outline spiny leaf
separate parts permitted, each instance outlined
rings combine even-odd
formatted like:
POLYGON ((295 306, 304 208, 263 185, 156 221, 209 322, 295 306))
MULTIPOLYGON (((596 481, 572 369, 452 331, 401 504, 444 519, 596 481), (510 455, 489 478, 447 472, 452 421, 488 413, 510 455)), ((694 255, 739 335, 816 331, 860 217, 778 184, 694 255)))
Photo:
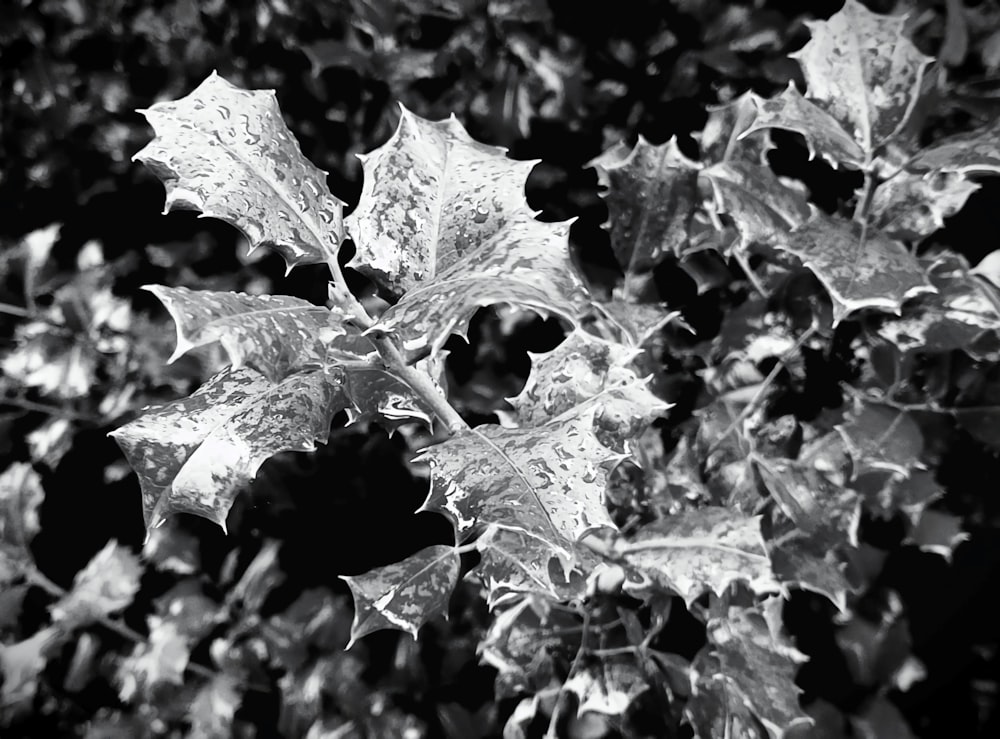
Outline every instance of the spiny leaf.
POLYGON ((219 342, 226 351, 235 369, 246 366, 257 370, 272 380, 278 381, 295 369, 310 363, 314 366, 322 366, 326 356, 326 347, 337 335, 345 333, 336 313, 303 300, 289 296, 261 295, 203 290, 193 291, 183 287, 172 288, 155 284, 146 288, 161 300, 174 320, 177 331, 177 345, 170 362, 197 347, 219 342))
POLYGON ((45 496, 40 477, 30 464, 19 462, 10 465, 0 476, 0 587, 5 588, 24 573, 32 565, 33 560, 29 547, 33 539, 40 529, 38 510, 45 496))
POLYGON ((139 590, 139 579, 142 573, 142 567, 137 557, 113 540, 92 557, 85 568, 76 574, 72 589, 50 608, 53 623, 67 630, 85 626, 96 620, 126 608, 139 590))
POLYGON ((575 694, 578 699, 578 716, 591 711, 614 716, 622 716, 638 696, 649 689, 649 684, 634 657, 605 658, 587 664, 573 674, 564 684, 564 690, 575 694))
POLYGON ((401 562, 372 570, 360 576, 342 577, 350 588, 355 600, 355 616, 347 649, 368 633, 387 628, 398 629, 408 632, 415 638, 420 627, 435 615, 447 613, 447 605, 459 575, 460 559, 454 547, 434 545, 411 555, 401 562))
POLYGON ((870 219, 888 236, 899 239, 920 239, 944 227, 944 219, 961 210, 969 196, 981 187, 978 183, 970 182, 962 174, 943 172, 932 175, 922 176, 904 172, 883 183, 875 190, 871 204, 870 219))
POLYGON ((597 169, 599 180, 606 190, 603 196, 608 205, 611 242, 616 258, 625 272, 625 294, 630 299, 638 301, 646 297, 650 289, 653 268, 668 255, 683 256, 689 245, 689 230, 695 208, 700 201, 697 183, 699 165, 683 155, 674 138, 659 146, 654 146, 640 136, 636 145, 625 157, 620 148, 591 162, 597 169))
POLYGON ((761 610, 731 607, 725 617, 713 619, 708 624, 709 644, 718 660, 719 673, 752 709, 754 714, 766 727, 770 736, 779 737, 794 726, 811 724, 811 719, 799 708, 798 695, 800 691, 794 681, 797 670, 808 658, 784 639, 773 634, 761 610))
POLYGON ((770 169, 759 165, 734 161, 715 164, 703 170, 700 174, 711 183, 714 193, 716 211, 729 215, 733 218, 740 232, 744 249, 752 243, 772 244, 778 236, 800 225, 810 217, 809 206, 803 194, 782 184, 770 169))
POLYGON ((508 400, 515 408, 519 422, 525 426, 538 426, 597 396, 607 388, 635 382, 638 378, 629 366, 639 351, 623 345, 603 340, 577 329, 565 338, 555 349, 543 354, 528 353, 532 361, 531 371, 520 394, 508 400))
POLYGON ((356 266, 394 294, 402 294, 441 275, 458 262, 485 247, 492 251, 501 241, 501 235, 510 225, 533 217, 524 195, 524 182, 537 161, 517 161, 508 158, 502 148, 485 145, 472 139, 455 117, 435 122, 418 117, 401 106, 401 120, 390 141, 361 158, 365 175, 362 193, 357 209, 346 219, 347 228, 357 247, 356 266))
POLYGON ((658 415, 670 407, 652 394, 630 365, 639 353, 636 349, 600 339, 578 329, 572 333, 555 349, 545 354, 531 354, 532 369, 521 393, 508 401, 515 407, 520 424, 526 427, 537 427, 567 412, 579 413, 587 407, 597 407, 596 421, 598 437, 602 443, 615 451, 624 452, 628 440, 635 437, 658 415))
POLYGON ((873 13, 856 0, 846 0, 842 9, 826 21, 805 21, 813 37, 800 51, 790 55, 799 61, 806 79, 809 97, 818 102, 854 139, 867 156, 887 141, 904 126, 915 104, 924 70, 933 59, 922 54, 903 34, 906 19, 902 16, 885 16, 873 13))
POLYGON ((768 732, 755 715, 753 709, 731 680, 723 672, 718 658, 707 650, 701 650, 692 665, 692 694, 684 708, 685 719, 691 726, 697 739, 716 739, 720 737, 732 737, 742 739, 766 739, 768 732))
POLYGON ((621 456, 612 453, 599 442, 593 430, 594 409, 580 414, 560 417, 541 427, 528 429, 503 429, 493 426, 464 430, 442 443, 425 449, 416 460, 430 462, 432 475, 431 490, 421 510, 440 512, 452 518, 460 535, 477 524, 495 524, 529 533, 552 556, 568 559, 570 543, 597 529, 614 526, 603 502, 607 476, 602 464, 621 456))
POLYGON ((492 525, 474 542, 482 558, 472 573, 482 579, 487 591, 487 604, 491 609, 502 599, 513 593, 538 593, 559 601, 567 601, 582 597, 586 590, 586 576, 596 564, 596 559, 583 547, 573 547, 572 568, 566 574, 563 563, 557 558, 544 554, 551 550, 551 545, 522 530, 492 525))
POLYGON ((238 491, 254 477, 262 462, 280 451, 309 451, 326 441, 333 415, 349 405, 340 386, 321 371, 300 372, 273 383, 254 369, 226 369, 214 376, 190 397, 156 408, 111 433, 138 474, 142 491, 145 523, 148 531, 174 512, 184 512, 205 517, 224 527, 227 514, 238 491))
POLYGON ((995 336, 1000 329, 1000 293, 995 286, 972 273, 965 258, 957 254, 948 252, 938 255, 927 267, 927 274, 938 293, 919 297, 901 317, 888 317, 873 330, 883 339, 891 343, 904 354, 949 352, 958 348, 974 353, 987 333, 995 336))
POLYGON ((934 292, 935 288, 929 283, 919 262, 899 243, 854 221, 838 220, 816 213, 813 218, 781 239, 775 246, 799 257, 805 266, 812 270, 827 289, 833 303, 834 322, 839 323, 855 311, 870 308, 900 314, 904 301, 921 293, 934 292))
POLYGON ((833 165, 846 164, 859 169, 865 161, 865 153, 856 141, 845 131, 834 117, 802 96, 791 81, 783 92, 769 99, 754 97, 757 108, 757 115, 753 123, 743 135, 748 136, 758 131, 774 128, 781 128, 801 134, 806 140, 811 158, 819 154, 833 165))
POLYGON ((765 485, 781 509, 798 528, 818 539, 822 538, 831 545, 857 545, 857 528, 860 518, 859 497, 854 490, 836 487, 823 473, 804 463, 780 458, 766 458, 754 453, 752 458, 765 485))
POLYGON ((405 294, 402 299, 386 311, 369 331, 390 334, 397 340, 408 363, 437 353, 453 333, 463 335, 473 314, 482 306, 508 304, 534 310, 544 316, 555 315, 575 324, 590 308, 590 297, 568 256, 568 223, 545 223, 532 219, 528 213, 514 215, 504 223, 503 229, 481 241, 461 259, 405 294))
POLYGON ((931 146, 921 151, 910 161, 908 166, 918 170, 941 171, 945 172, 995 174, 1000 173, 1000 119, 989 125, 942 139, 931 146))
POLYGON ((700 149, 700 160, 707 164, 730 162, 737 162, 759 165, 765 163, 766 150, 771 146, 767 136, 754 136, 744 135, 752 124, 757 113, 754 93, 748 91, 724 105, 709 106, 707 120, 698 138, 700 149))
POLYGON ((854 475, 858 476, 870 470, 886 470, 907 476, 915 467, 920 466, 920 457, 925 442, 919 426, 908 412, 875 403, 864 403, 843 422, 836 427, 843 438, 854 463, 854 475))
POLYGON ((616 549, 628 563, 657 585, 668 588, 682 596, 689 605, 705 592, 723 593, 733 581, 745 580, 757 592, 777 591, 777 584, 771 573, 770 564, 760 529, 760 518, 743 516, 720 507, 706 507, 680 513, 643 526, 627 541, 618 542, 616 549))
POLYGON ((579 641, 579 619, 564 610, 551 608, 551 603, 539 594, 529 594, 519 600, 497 610, 492 622, 478 647, 478 652, 483 662, 497 669, 496 692, 498 698, 505 698, 525 692, 536 693, 549 685, 555 676, 553 660, 560 653, 573 647, 572 641, 579 641))
POLYGON ((135 155, 165 183, 167 212, 175 208, 199 210, 204 216, 219 218, 241 229, 254 249, 263 243, 273 247, 283 256, 289 269, 301 263, 319 263, 334 258, 343 238, 342 203, 328 193, 324 173, 306 160, 282 119, 273 90, 246 92, 213 73, 189 95, 176 101, 157 103, 143 112, 157 134, 153 141, 135 155))

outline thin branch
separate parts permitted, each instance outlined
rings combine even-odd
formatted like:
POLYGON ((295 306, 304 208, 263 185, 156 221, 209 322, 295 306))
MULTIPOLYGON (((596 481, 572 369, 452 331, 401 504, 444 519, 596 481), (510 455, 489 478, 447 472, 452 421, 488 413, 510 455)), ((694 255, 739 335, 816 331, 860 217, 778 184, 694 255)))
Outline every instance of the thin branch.
MULTIPOLYGON (((387 335, 374 335, 371 339, 382 360, 393 373, 413 389, 445 425, 450 435, 469 428, 467 424, 427 374, 408 365, 396 345, 387 335)), ((375 322, 350 290, 343 275, 343 271, 336 259, 332 258, 327 263, 334 281, 330 297, 342 308, 348 312, 353 323, 362 330, 370 329, 375 322)))
POLYGON ((742 424, 760 405, 763 401, 766 393, 786 364, 818 330, 815 323, 803 333, 789 350, 784 353, 764 380, 757 392, 740 413, 725 430, 710 446, 706 453, 706 457, 714 452, 729 435, 739 428, 742 424))
POLYGON ((6 405, 23 409, 29 411, 44 413, 52 416, 63 417, 79 421, 90 423, 100 423, 99 417, 82 414, 71 410, 14 397, 0 397, 0 406, 6 405))
POLYGON ((566 690, 566 683, 574 676, 578 669, 583 656, 587 650, 587 644, 589 633, 591 615, 589 610, 585 610, 583 615, 584 621, 580 645, 565 679, 556 696, 556 701, 544 739, 557 739, 556 730, 561 707, 566 690))

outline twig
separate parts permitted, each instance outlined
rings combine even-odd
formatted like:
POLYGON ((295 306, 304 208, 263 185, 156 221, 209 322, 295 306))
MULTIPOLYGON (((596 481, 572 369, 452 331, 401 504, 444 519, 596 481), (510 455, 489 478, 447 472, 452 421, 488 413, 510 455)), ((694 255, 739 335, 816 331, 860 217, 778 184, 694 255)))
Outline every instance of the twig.
POLYGON ((21 398, 9 397, 0 397, 0 406, 5 405, 21 408, 25 410, 44 413, 49 415, 63 417, 75 420, 91 423, 97 423, 100 419, 96 417, 83 414, 70 410, 35 402, 21 398))
POLYGON ((544 739, 557 739, 556 730, 561 706, 566 690, 565 685, 574 675, 578 669, 582 658, 587 649, 591 614, 589 610, 585 610, 583 614, 584 622, 580 645, 565 679, 556 696, 556 700, 544 739))
POLYGON ((740 413, 714 442, 708 448, 706 456, 712 454, 730 434, 736 430, 759 406, 763 400, 766 393, 788 361, 817 331, 817 327, 815 323, 802 334, 791 348, 784 353, 761 384, 761 387, 740 413))
MULTIPOLYGON (((469 428, 467 423, 449 402, 427 374, 408 365, 394 342, 386 335, 378 334, 371 337, 372 342, 386 366, 415 391, 445 425, 450 435, 469 428)), ((333 257, 327 262, 333 279, 332 298, 338 305, 349 313, 353 323, 362 330, 370 329, 376 323, 357 299, 350 291, 338 262, 333 257)))

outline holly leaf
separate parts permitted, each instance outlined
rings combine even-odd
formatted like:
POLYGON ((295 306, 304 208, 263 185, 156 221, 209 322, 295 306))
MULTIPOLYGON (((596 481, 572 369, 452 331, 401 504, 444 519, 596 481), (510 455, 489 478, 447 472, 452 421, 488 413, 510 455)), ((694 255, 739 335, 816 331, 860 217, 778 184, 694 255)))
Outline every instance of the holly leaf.
POLYGON ((718 661, 718 673, 712 674, 712 678, 723 677, 726 683, 753 711, 772 737, 781 737, 791 727, 809 725, 813 721, 799 706, 798 696, 801 691, 795 684, 795 676, 801 664, 807 661, 808 657, 796 649, 782 637, 773 633, 762 611, 755 608, 730 607, 725 617, 711 619, 708 624, 709 647, 718 661))
POLYGON ((682 154, 674 138, 659 146, 654 146, 640 136, 636 145, 627 155, 622 156, 623 149, 617 147, 590 163, 597 168, 599 182, 606 190, 603 194, 609 213, 608 228, 614 253, 625 274, 624 292, 627 298, 637 302, 647 297, 652 289, 652 270, 668 255, 683 256, 689 248, 689 232, 696 207, 701 201, 697 182, 699 165, 682 154))
POLYGON ((498 699, 508 698, 524 692, 537 693, 547 687, 555 676, 554 657, 573 648, 573 641, 580 642, 579 621, 574 615, 563 610, 550 608, 552 603, 539 594, 529 594, 521 599, 495 611, 493 621, 479 645, 478 652, 483 662, 497 670, 496 691, 498 699))
POLYGON ((751 136, 746 133, 752 124, 757 114, 755 95, 751 92, 746 92, 726 104, 707 107, 708 115, 703 129, 697 136, 700 148, 700 160, 705 164, 731 162, 760 165, 766 162, 765 156, 770 144, 767 136, 751 136))
POLYGON ((679 513, 643 526, 632 537, 615 545, 615 551, 652 583, 681 595, 689 606, 706 591, 721 595, 734 581, 746 581, 756 593, 777 591, 777 583, 772 576, 770 563, 761 532, 759 516, 744 516, 721 507, 705 507, 679 513))
POLYGON ((444 442, 424 449, 416 461, 429 461, 431 468, 431 490, 421 509, 442 513, 454 522, 460 535, 477 525, 495 524, 528 533, 541 549, 536 556, 558 556, 567 564, 570 560, 570 545, 590 532, 614 525, 603 503, 607 474, 602 465, 619 458, 600 443, 593 429, 594 408, 578 414, 561 416, 541 427, 526 429, 504 429, 494 426, 463 430, 444 442))
POLYGON ((720 737, 738 737, 742 739, 764 739, 768 736, 767 731, 755 715, 751 706, 723 672, 718 658, 706 650, 701 650, 692 665, 692 693, 684 708, 684 716, 694 731, 695 739, 716 739, 720 737))
POLYGON ((142 574, 142 567, 137 557, 112 539, 98 553, 93 556, 85 568, 76 574, 72 588, 56 603, 50 609, 53 623, 66 630, 82 627, 129 606, 139 589, 139 580, 142 574))
POLYGON ((173 361, 195 348, 218 342, 226 351, 235 370, 246 366, 257 370, 271 380, 278 381, 293 371, 307 365, 322 366, 326 357, 326 346, 337 336, 346 333, 336 313, 295 297, 271 295, 248 295, 243 293, 214 291, 193 291, 183 287, 174 288, 156 285, 145 287, 161 300, 174 320, 177 332, 176 348, 169 361, 173 361))
POLYGON ((809 149, 810 158, 820 155, 834 166, 845 164, 859 169, 865 161, 865 153, 859 144, 841 126, 837 119, 804 97, 790 81, 788 87, 781 93, 769 99, 753 97, 758 112, 753 122, 743 135, 747 136, 771 128, 779 128, 795 132, 803 136, 809 149))
POLYGON ((524 531, 491 524, 474 542, 481 559, 473 571, 486 586, 488 607, 492 610, 499 601, 513 593, 539 593, 558 601, 567 601, 583 597, 586 591, 586 576, 598 562, 583 546, 572 549, 572 566, 568 574, 558 557, 538 555, 550 551, 550 544, 524 531))
POLYGON ((761 478, 780 508, 799 529, 818 538, 822 537, 832 545, 857 545, 857 529, 860 517, 860 500, 858 494, 853 490, 836 486, 820 471, 801 462, 777 458, 767 458, 755 453, 751 455, 761 478))
POLYGON ((931 146, 918 152, 908 163, 908 167, 919 170, 935 172, 939 171, 966 174, 978 173, 991 175, 1000 173, 1000 119, 986 126, 941 139, 931 146))
POLYGON ((520 395, 507 400, 514 406, 520 426, 536 428, 565 413, 578 413, 589 407, 597 407, 595 419, 598 437, 603 444, 616 451, 625 451, 625 443, 636 436, 657 416, 670 407, 650 392, 645 383, 639 379, 631 365, 640 351, 624 345, 603 340, 577 329, 552 351, 544 354, 530 354, 533 368, 520 395))
POLYGON ((875 403, 865 402, 849 416, 845 422, 836 426, 854 463, 854 475, 859 476, 871 470, 885 470, 907 476, 915 468, 921 466, 920 458, 924 445, 923 435, 919 426, 908 412, 875 403))
POLYGON ((333 414, 349 405, 341 386, 322 371, 302 371, 275 382, 249 367, 222 370, 189 397, 147 411, 144 415, 111 433, 140 479, 147 532, 173 513, 183 512, 208 518, 224 528, 226 516, 238 491, 249 482, 266 459, 281 451, 312 451, 317 442, 326 443, 333 414))
POLYGON ((996 335, 1000 328, 1000 293, 990 282, 978 278, 970 269, 967 261, 960 255, 947 252, 937 256, 927 269, 927 274, 938 293, 920 296, 901 317, 887 317, 873 330, 883 339, 891 343, 905 355, 913 353, 941 353, 959 349, 973 352, 987 333, 996 335))
POLYGON ((919 294, 936 291, 927 279, 921 265, 904 246, 872 229, 866 229, 859 223, 816 214, 810 220, 781 239, 775 246, 796 256, 815 274, 827 290, 833 303, 834 324, 839 323, 856 311, 868 308, 901 314, 904 301, 919 294))
POLYGON ((516 161, 505 156, 505 149, 475 142, 455 117, 435 122, 418 117, 403 107, 398 127, 388 143, 361 157, 365 177, 358 207, 346 220, 347 229, 356 246, 355 266, 393 294, 402 294, 443 274, 460 261, 485 248, 492 252, 505 243, 504 233, 511 225, 532 219, 523 190, 527 176, 537 161, 516 161))
POLYGON ((741 161, 728 161, 715 164, 703 170, 700 175, 710 182, 714 194, 716 211, 730 216, 734 221, 741 235, 742 248, 747 248, 751 243, 772 244, 778 236, 803 224, 810 216, 810 209, 805 197, 801 192, 785 186, 769 168, 741 161))
POLYGON ((45 496, 40 477, 30 464, 18 462, 10 465, 0 476, 0 587, 6 588, 29 568, 33 566, 33 558, 29 546, 40 530, 38 510, 45 496))
POLYGON ((302 263, 321 263, 335 258, 343 237, 342 203, 327 192, 325 173, 307 161, 281 117, 273 90, 247 91, 234 86, 214 73, 186 97, 172 102, 159 102, 142 112, 157 133, 155 139, 132 158, 145 163, 163 182, 166 189, 165 213, 175 209, 198 210, 205 216, 223 219, 241 230, 247 237, 253 250, 264 243, 280 253, 290 269, 302 263))
POLYGON ((578 699, 578 716, 589 712, 595 712, 613 716, 622 716, 638 696, 650 688, 644 674, 632 656, 628 657, 606 658, 586 664, 572 674, 564 683, 564 690, 575 694, 578 699))
POLYGON ((122 700, 128 702, 140 695, 149 700, 157 688, 166 684, 183 685, 183 676, 190 658, 189 639, 182 634, 172 619, 152 615, 148 617, 149 633, 146 640, 137 644, 131 655, 121 661, 118 671, 119 694, 122 700))
POLYGON ((542 223, 525 213, 516 215, 505 222, 503 229, 465 254, 463 258, 408 292, 382 315, 369 332, 388 334, 395 337, 408 364, 437 353, 454 332, 464 337, 470 319, 479 307, 506 304, 532 309, 544 316, 555 315, 575 325, 591 306, 590 297, 569 258, 568 243, 568 223, 542 223))
POLYGON ((886 16, 873 13, 857 0, 846 0, 842 9, 826 21, 805 21, 813 37, 802 49, 791 55, 801 65, 807 84, 809 97, 825 108, 854 139, 869 159, 872 152, 892 138, 905 125, 916 102, 925 68, 933 59, 922 54, 904 34, 905 16, 886 16))
POLYGON ((447 613, 448 602, 459 577, 460 559, 454 547, 435 545, 419 551, 400 562, 375 569, 359 576, 343 576, 355 599, 355 614, 348 649, 367 633, 387 628, 398 629, 411 634, 416 639, 419 628, 434 616, 447 613))
POLYGON ((968 180, 960 173, 941 172, 924 176, 903 172, 877 186, 873 196, 869 218, 888 236, 896 239, 919 240, 943 227, 945 218, 953 215, 961 210, 969 196, 980 188, 979 184, 968 180))

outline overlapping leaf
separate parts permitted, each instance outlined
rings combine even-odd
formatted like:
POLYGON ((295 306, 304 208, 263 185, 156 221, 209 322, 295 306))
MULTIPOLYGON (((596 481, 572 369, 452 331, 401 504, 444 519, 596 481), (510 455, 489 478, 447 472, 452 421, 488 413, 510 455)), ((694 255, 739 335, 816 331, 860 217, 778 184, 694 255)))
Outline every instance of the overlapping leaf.
POLYGON ((234 369, 247 366, 257 370, 272 380, 278 381, 292 371, 305 365, 322 366, 326 358, 326 347, 336 336, 345 334, 339 314, 295 297, 271 295, 250 295, 234 292, 200 291, 156 285, 146 288, 162 301, 174 320, 177 332, 177 342, 171 361, 198 347, 217 342, 226 350, 234 369))
POLYGON ((28 463, 14 463, 0 474, 0 586, 5 588, 24 573, 33 561, 29 546, 40 529, 38 509, 44 498, 44 493, 38 473, 28 463))
POLYGON ((987 126, 944 138, 915 155, 908 166, 919 171, 944 172, 992 174, 1000 173, 1000 121, 996 121, 987 126))
POLYGON ((453 265, 490 244, 498 244, 498 237, 512 223, 532 218, 523 193, 524 182, 536 162, 511 160, 502 148, 481 144, 472 139, 455 117, 435 123, 415 115, 401 106, 401 119, 389 142, 362 157, 365 176, 359 206, 346 220, 347 228, 357 247, 356 266, 393 293, 402 294, 441 275, 453 265))
POLYGON ((927 279, 921 265, 904 246, 873 229, 867 229, 857 222, 837 219, 816 213, 810 220, 781 239, 775 246, 799 257, 805 266, 813 271, 826 288, 833 303, 834 322, 839 322, 855 311, 868 308, 900 314, 902 305, 907 299, 923 293, 934 292, 935 288, 927 279))
POLYGON ((932 175, 922 176, 904 172, 883 183, 875 190, 872 201, 870 216, 874 224, 890 237, 902 239, 920 239, 943 227, 945 218, 961 210, 969 196, 979 189, 980 185, 966 179, 962 174, 943 172, 932 175))
POLYGON ((636 698, 648 689, 649 685, 644 674, 633 657, 608 658, 590 663, 578 670, 564 683, 564 690, 575 694, 578 699, 578 715, 593 711, 611 716, 622 716, 636 698))
MULTIPOLYGON (((807 657, 778 635, 773 634, 761 610, 762 606, 754 609, 730 607, 725 617, 712 619, 707 626, 713 659, 697 661, 695 667, 702 692, 719 686, 735 694, 730 697, 720 696, 716 698, 723 706, 735 708, 743 723, 749 719, 739 709, 739 702, 751 707, 754 716, 762 722, 770 737, 780 737, 793 726, 809 725, 812 721, 799 706, 798 695, 800 691, 795 684, 795 674, 807 657), (733 700, 738 696, 742 701, 733 700)), ((723 709, 722 716, 729 712, 723 709)))
POLYGON ((239 489, 251 480, 264 461, 280 451, 306 451, 314 449, 316 442, 325 443, 334 413, 350 405, 341 386, 322 370, 303 371, 274 382, 252 368, 225 369, 209 380, 191 396, 148 411, 142 416, 111 433, 140 479, 147 530, 175 512, 184 512, 205 517, 224 527, 225 518, 239 489))
POLYGON ((920 297, 901 317, 889 317, 880 323, 875 330, 879 336, 894 345, 903 353, 940 353, 960 349, 975 352, 980 346, 987 333, 995 337, 1000 328, 1000 292, 990 283, 973 275, 964 257, 953 253, 944 253, 936 257, 927 267, 927 274, 938 293, 920 297))
POLYGON ((350 588, 355 600, 355 615, 348 648, 365 635, 374 631, 387 628, 403 630, 416 637, 420 626, 436 615, 447 613, 448 602, 458 579, 460 560, 454 547, 435 545, 424 549, 397 563, 374 569, 362 575, 343 578, 350 588))
POLYGON ((860 475, 871 470, 886 470, 908 476, 912 470, 920 465, 920 458, 924 445, 923 433, 910 413, 888 406, 872 403, 864 403, 836 428, 843 438, 854 463, 854 475, 860 475))
POLYGON ((503 229, 484 240, 462 259, 405 294, 401 300, 386 311, 370 331, 389 334, 399 343, 408 364, 436 353, 453 333, 463 335, 470 319, 478 308, 489 305, 506 304, 532 309, 545 316, 554 315, 574 323, 591 308, 590 297, 568 257, 568 223, 544 223, 533 219, 528 212, 516 214, 504 224, 503 229))
POLYGON ((640 136, 636 146, 626 154, 624 148, 616 147, 591 163, 596 166, 600 182, 607 188, 604 197, 608 205, 611 244, 617 259, 625 272, 625 295, 631 299, 640 300, 648 294, 653 269, 666 255, 683 256, 690 246, 690 228, 695 209, 700 201, 697 179, 699 166, 681 153, 674 138, 656 147, 640 136))
POLYGON ((678 593, 689 605, 705 592, 723 593, 732 582, 744 580, 757 592, 775 592, 778 586, 772 575, 769 559, 760 528, 760 517, 745 516, 720 507, 706 507, 680 513, 651 523, 641 528, 626 542, 619 543, 617 550, 628 562, 653 583, 678 593))
POLYGON ((753 93, 746 93, 727 104, 711 108, 701 136, 701 159, 705 166, 699 176, 710 184, 714 195, 714 208, 717 213, 730 215, 741 235, 741 244, 744 249, 752 243, 771 244, 775 236, 799 225, 809 217, 810 211, 803 193, 783 184, 766 163, 765 154, 769 143, 766 135, 756 134, 748 129, 758 114, 753 93))
POLYGON ((807 22, 813 38, 800 50, 791 56, 800 62, 807 83, 809 102, 790 86, 782 95, 758 103, 760 114, 750 131, 771 127, 786 128, 803 134, 812 148, 836 163, 843 163, 855 168, 867 167, 873 159, 876 150, 890 140, 906 123, 916 102, 925 67, 932 60, 919 52, 903 34, 905 18, 901 16, 885 16, 873 13, 856 0, 847 0, 842 9, 826 21, 807 22))
POLYGON ((184 673, 190 658, 190 646, 173 621, 155 616, 149 616, 149 634, 146 641, 136 645, 131 655, 122 661, 118 671, 119 693, 123 701, 133 700, 137 695, 152 696, 155 689, 165 684, 182 685, 184 673))
POLYGON ((524 182, 534 163, 509 160, 502 150, 475 142, 454 118, 436 123, 422 119, 404 110, 396 133, 386 144, 364 158, 366 176, 361 201, 347 223, 358 250, 357 268, 371 275, 393 294, 405 293, 400 301, 383 314, 372 330, 394 335, 409 363, 436 352, 452 333, 463 333, 470 318, 479 307, 505 302, 574 321, 590 308, 589 296, 570 261, 567 242, 568 225, 537 222, 524 197, 524 182))
POLYGON ((157 134, 153 141, 135 155, 165 183, 166 209, 192 209, 230 223, 245 233, 253 248, 265 243, 282 254, 290 270, 296 264, 325 262, 335 257, 343 236, 342 204, 328 192, 324 173, 306 160, 282 119, 273 91, 248 91, 240 89, 213 73, 189 95, 176 101, 157 103, 143 112, 157 134))
POLYGON ((532 355, 532 369, 521 393, 508 401, 516 408, 519 423, 526 427, 538 427, 567 412, 581 413, 585 408, 595 407, 598 438, 605 446, 620 452, 624 451, 628 440, 637 436, 651 420, 670 407, 651 393, 630 364, 640 352, 624 345, 599 339, 579 329, 572 333, 555 349, 545 354, 532 355))

